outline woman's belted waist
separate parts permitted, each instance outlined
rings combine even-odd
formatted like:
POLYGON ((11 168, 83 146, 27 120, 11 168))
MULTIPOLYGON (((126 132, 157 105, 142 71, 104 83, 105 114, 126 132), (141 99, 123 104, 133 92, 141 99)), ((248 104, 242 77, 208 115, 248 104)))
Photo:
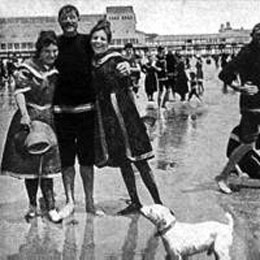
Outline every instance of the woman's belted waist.
POLYGON ((53 109, 54 113, 79 113, 84 112, 93 111, 95 107, 93 103, 85 103, 87 104, 82 104, 77 106, 59 105, 54 105, 53 109))

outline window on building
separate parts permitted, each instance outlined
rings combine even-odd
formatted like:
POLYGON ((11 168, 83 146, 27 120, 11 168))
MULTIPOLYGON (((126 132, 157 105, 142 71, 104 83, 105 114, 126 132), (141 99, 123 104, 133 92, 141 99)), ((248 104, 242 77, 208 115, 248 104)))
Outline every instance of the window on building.
POLYGON ((27 48, 29 49, 33 49, 34 48, 34 44, 30 42, 27 43, 27 48))
POLYGON ((6 46, 7 47, 5 43, 1 43, 1 50, 6 50, 6 46))
POLYGON ((12 49, 13 48, 13 44, 12 43, 8 43, 8 49, 12 49))
POLYGON ((122 20, 131 20, 132 18, 132 16, 122 16, 122 18, 121 16, 122 20))
POLYGON ((27 45, 26 43, 22 43, 21 45, 22 49, 26 49, 27 45))
POLYGON ((120 18, 117 16, 110 16, 109 19, 112 20, 118 20, 120 18))
POLYGON ((16 50, 20 48, 20 44, 18 43, 14 43, 14 47, 16 50))

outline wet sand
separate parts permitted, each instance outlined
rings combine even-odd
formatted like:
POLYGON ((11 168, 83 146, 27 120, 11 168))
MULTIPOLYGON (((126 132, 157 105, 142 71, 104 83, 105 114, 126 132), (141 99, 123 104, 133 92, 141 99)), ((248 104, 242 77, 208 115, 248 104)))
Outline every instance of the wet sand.
MULTIPOLYGON (((224 95, 222 91, 222 83, 216 79, 217 71, 213 64, 205 66, 205 86, 204 105, 200 106, 193 100, 190 105, 182 105, 177 101, 168 102, 167 111, 161 111, 155 127, 152 131, 155 156, 151 163, 164 203, 174 211, 179 221, 195 223, 200 221, 215 220, 226 223, 225 211, 232 213, 235 222, 234 229, 234 238, 231 250, 232 260, 260 260, 260 245, 259 241, 260 229, 259 219, 260 215, 260 204, 259 200, 260 190, 257 185, 253 188, 240 187, 238 191, 228 196, 219 192, 213 179, 222 169, 226 161, 225 150, 230 131, 239 122, 238 95, 230 91, 224 95)), ((95 200, 97 207, 103 209, 107 214, 102 217, 94 217, 84 212, 84 199, 81 181, 78 172, 76 178, 76 210, 73 216, 65 220, 62 224, 54 225, 41 216, 27 224, 23 217, 27 209, 27 199, 22 180, 0 176, 0 260, 19 259, 64 259, 72 260, 77 259, 100 260, 104 259, 115 260, 160 260, 165 259, 165 250, 160 238, 154 237, 155 229, 151 223, 139 214, 122 217, 116 216, 116 212, 127 205, 128 195, 118 169, 108 168, 96 169, 95 182, 95 200)), ((3 141, 12 110, 5 108, 0 111, 1 126, 0 137, 3 141)), ((136 177, 139 193, 143 204, 152 204, 151 198, 137 172, 136 177)), ((61 179, 55 178, 55 188, 57 205, 61 207, 64 203, 64 194, 61 179)), ((143 91, 137 100, 137 106, 143 115, 147 104, 143 91)), ((193 260, 214 259, 214 257, 202 254, 189 258, 193 260)))

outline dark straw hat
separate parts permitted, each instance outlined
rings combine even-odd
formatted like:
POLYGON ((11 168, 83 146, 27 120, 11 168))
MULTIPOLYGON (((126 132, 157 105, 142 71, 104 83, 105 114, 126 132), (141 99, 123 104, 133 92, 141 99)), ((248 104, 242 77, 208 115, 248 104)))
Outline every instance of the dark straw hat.
POLYGON ((55 134, 51 126, 41 121, 36 120, 32 121, 32 122, 29 130, 21 129, 14 137, 16 149, 20 152, 24 154, 27 153, 33 155, 41 155, 45 153, 51 149, 53 147, 57 145, 57 139, 55 134))

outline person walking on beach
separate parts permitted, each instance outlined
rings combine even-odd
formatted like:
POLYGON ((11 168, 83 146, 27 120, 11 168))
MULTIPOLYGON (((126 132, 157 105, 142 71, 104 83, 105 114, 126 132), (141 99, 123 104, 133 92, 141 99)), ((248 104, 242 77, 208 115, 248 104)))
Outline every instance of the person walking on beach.
MULTIPOLYGON (((59 72, 58 82, 53 101, 54 109, 54 118, 57 134, 61 160, 63 182, 66 198, 66 205, 59 211, 63 219, 73 213, 75 205, 74 189, 75 173, 75 160, 77 156, 79 164, 79 169, 82 180, 85 195, 86 211, 98 215, 103 213, 95 208, 93 199, 94 171, 93 165, 95 156, 94 151, 94 133, 95 111, 94 107, 95 101, 95 91, 92 86, 91 67, 91 62, 93 54, 89 41, 90 39, 88 34, 82 34, 78 32, 78 25, 80 18, 79 10, 74 5, 65 5, 60 10, 58 14, 58 20, 63 33, 58 40, 59 54, 56 62, 56 66, 59 72)), ((122 75, 130 69, 126 62, 117 66, 122 75)))
POLYGON ((198 87, 198 91, 199 95, 203 95, 204 91, 204 87, 203 80, 204 76, 203 75, 203 62, 201 56, 198 56, 197 54, 197 60, 195 65, 196 69, 196 75, 198 87))
POLYGON ((169 101, 169 90, 167 74, 167 65, 165 53, 165 48, 161 46, 160 45, 157 49, 157 53, 158 52, 156 57, 157 59, 155 65, 155 66, 159 68, 157 71, 159 85, 158 94, 158 107, 161 108, 159 107, 165 108, 166 102, 169 101))
POLYGON ((56 210, 53 189, 53 181, 52 177, 60 173, 60 159, 54 131, 53 117, 51 108, 53 95, 57 78, 58 72, 54 67, 55 60, 58 54, 57 38, 54 31, 42 31, 39 35, 36 44, 36 52, 34 57, 25 61, 19 65, 15 74, 15 88, 14 93, 18 108, 12 119, 8 132, 4 150, 1 168, 1 173, 10 175, 14 177, 25 179, 25 185, 29 200, 29 209, 25 216, 26 220, 37 217, 37 196, 38 186, 40 186, 43 196, 48 218, 54 223, 58 223, 62 220, 56 210), (41 151, 29 151, 26 142, 33 131, 36 122, 43 128, 49 131, 41 134, 39 131, 32 140, 42 138, 46 135, 50 138, 50 149, 45 149, 41 151))
POLYGON ((154 94, 158 89, 158 82, 157 71, 159 71, 161 69, 155 66, 155 57, 154 57, 150 54, 148 54, 147 57, 147 62, 144 63, 141 68, 143 73, 145 74, 144 82, 145 92, 147 96, 148 101, 154 101, 154 94))
POLYGON ((176 80, 176 91, 180 96, 180 101, 184 102, 186 99, 186 95, 189 91, 188 84, 188 78, 187 74, 185 70, 185 65, 183 60, 181 57, 177 57, 179 58, 178 63, 176 69, 177 73, 176 80))
POLYGON ((198 86, 198 82, 196 77, 196 73, 193 71, 191 71, 189 75, 190 75, 189 80, 190 89, 188 97, 188 100, 189 102, 194 94, 201 103, 202 101, 199 94, 198 86))
POLYGON ((129 92, 129 87, 131 84, 131 77, 125 77, 122 78, 116 69, 117 64, 125 59, 121 55, 108 47, 112 36, 109 22, 105 20, 100 20, 93 28, 90 33, 92 47, 94 52, 93 63, 93 85, 96 91, 97 97, 97 102, 96 106, 98 119, 97 136, 96 140, 99 145, 97 145, 96 155, 98 159, 95 164, 99 167, 109 166, 120 168, 124 181, 131 199, 130 205, 118 212, 119 216, 137 212, 141 207, 141 203, 138 196, 137 191, 134 172, 131 163, 134 163, 139 172, 155 203, 162 204, 157 186, 150 167, 147 160, 153 157, 152 148, 143 122, 133 101, 129 92))
POLYGON ((177 60, 175 54, 170 50, 169 50, 166 56, 166 65, 168 81, 168 86, 169 90, 171 89, 174 100, 176 99, 176 83, 177 69, 176 71, 177 64, 177 60))
POLYGON ((240 109, 241 117, 239 127, 239 138, 241 143, 237 148, 233 150, 229 157, 229 161, 228 162, 220 174, 216 178, 219 189, 226 194, 230 194, 232 191, 228 185, 227 181, 231 171, 233 171, 245 154, 253 149, 255 150, 255 143, 259 135, 260 117, 260 73, 260 22, 254 26, 251 34, 252 38, 251 42, 242 48, 238 55, 232 59, 229 63, 225 65, 219 75, 219 78, 227 85, 240 92, 240 109), (238 74, 240 79, 240 84, 237 78, 238 74))

